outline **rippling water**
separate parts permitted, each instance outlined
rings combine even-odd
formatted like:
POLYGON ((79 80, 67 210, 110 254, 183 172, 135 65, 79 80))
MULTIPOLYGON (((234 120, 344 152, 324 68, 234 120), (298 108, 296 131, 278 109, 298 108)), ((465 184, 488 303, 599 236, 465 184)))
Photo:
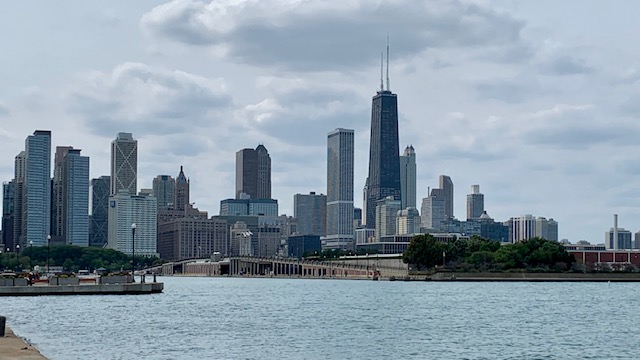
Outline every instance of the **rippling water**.
POLYGON ((140 296, 65 296, 0 298, 0 312, 8 317, 8 323, 17 334, 28 339, 50 359, 415 359, 638 359, 640 337, 637 324, 640 319, 638 300, 640 283, 459 283, 283 279, 219 278, 163 278, 165 290, 163 294, 140 296))

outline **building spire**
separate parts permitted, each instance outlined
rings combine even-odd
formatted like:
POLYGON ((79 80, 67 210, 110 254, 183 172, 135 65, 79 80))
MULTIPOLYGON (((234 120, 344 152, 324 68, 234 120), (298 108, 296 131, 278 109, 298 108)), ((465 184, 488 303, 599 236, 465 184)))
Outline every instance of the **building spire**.
POLYGON ((382 51, 381 54, 381 62, 380 79, 380 91, 384 91, 383 71, 384 63, 384 56, 382 51))
POLYGON ((389 35, 387 35, 387 45, 386 49, 387 53, 387 60, 386 75, 386 79, 387 91, 390 91, 389 71, 389 35))

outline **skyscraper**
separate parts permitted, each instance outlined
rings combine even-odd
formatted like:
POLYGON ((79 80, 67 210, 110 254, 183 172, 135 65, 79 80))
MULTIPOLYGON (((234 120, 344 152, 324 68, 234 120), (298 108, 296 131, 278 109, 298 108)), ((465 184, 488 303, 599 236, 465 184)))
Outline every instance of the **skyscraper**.
POLYGON ((411 207, 416 208, 416 159, 415 150, 411 144, 405 148, 404 153, 399 159, 400 163, 401 196, 402 210, 411 207))
POLYGON ((327 215, 327 196, 322 194, 317 195, 314 191, 307 194, 294 194, 294 216, 298 222, 297 230, 300 235, 312 235, 325 236, 326 232, 327 215))
POLYGON ((439 175, 439 187, 442 191, 442 195, 444 196, 445 204, 445 215, 449 218, 454 218, 454 188, 453 183, 450 177, 445 175, 439 175))
POLYGON ((101 247, 108 242, 108 209, 110 189, 110 176, 101 176, 100 178, 92 179, 91 181, 92 195, 92 209, 89 245, 92 246, 101 247))
POLYGON ((63 220, 62 225, 64 229, 63 233, 66 244, 72 244, 78 246, 89 246, 89 220, 88 216, 89 196, 89 157, 80 155, 81 149, 69 149, 64 156, 62 180, 63 185, 62 189, 63 195, 63 220))
POLYGON ((14 185, 14 202, 13 209, 14 213, 13 218, 13 238, 11 244, 10 249, 14 249, 15 245, 19 244, 24 230, 23 226, 24 194, 26 167, 26 151, 21 151, 15 158, 14 177, 13 181, 14 185))
POLYGON ((398 213, 401 209, 401 201, 395 199, 392 195, 383 199, 379 200, 376 205, 376 240, 379 241, 382 237, 396 234, 396 222, 398 213))
POLYGON ((236 153, 236 199, 240 199, 248 197, 255 199, 271 199, 271 159, 265 146, 261 144, 255 150, 247 148, 241 150, 236 153))
POLYGON ((189 180, 186 177, 183 171, 183 167, 181 165, 179 174, 176 180, 175 190, 174 205, 175 210, 185 212, 189 206, 190 188, 189 180))
POLYGON ((353 242, 354 232, 353 224, 354 208, 354 130, 339 128, 328 133, 327 144, 327 181, 326 236, 323 240, 324 248, 346 248, 353 242))
POLYGON ((124 189, 131 195, 136 195, 137 191, 137 140, 133 139, 132 134, 122 132, 118 134, 116 139, 112 141, 111 146, 111 195, 117 195, 119 191, 124 189))
POLYGON ((472 185, 472 192, 467 195, 467 220, 479 219, 484 212, 484 196, 479 189, 479 185, 472 185))
POLYGON ((445 198, 442 189, 431 189, 430 195, 426 198, 423 198, 421 209, 421 223, 422 227, 436 231, 440 231, 442 224, 446 219, 445 208, 445 198))
POLYGON ((25 142, 25 173, 24 182, 22 232, 20 242, 23 246, 31 242, 35 246, 41 246, 46 245, 47 237, 50 233, 51 187, 51 131, 36 130, 33 135, 28 136, 25 142))
POLYGON ((119 194, 110 196, 109 200, 108 221, 108 247, 131 255, 135 245, 135 254, 142 256, 157 256, 157 204, 155 196, 135 195, 129 195, 125 188, 119 194), (135 233, 135 240, 133 237, 132 228, 132 224, 136 224, 135 233))
POLYGON ((14 198, 15 192, 14 185, 15 185, 14 181, 3 182, 3 203, 2 210, 3 208, 2 217, 2 236, 0 240, 4 246, 0 250, 4 250, 5 247, 9 248, 13 248, 14 220, 15 211, 14 210, 14 198))
POLYGON ((65 230, 64 219, 64 212, 65 210, 63 205, 64 201, 63 179, 64 165, 64 159, 68 151, 74 147, 69 146, 57 146, 54 157, 52 187, 51 210, 51 230, 50 234, 54 241, 64 241, 64 234, 65 230))
POLYGON ((166 208, 174 205, 175 198, 175 187, 176 183, 174 178, 168 175, 157 175, 153 180, 152 185, 153 189, 153 193, 157 200, 158 208, 166 208))
POLYGON ((402 201, 401 196, 400 168, 399 155, 398 122, 397 95, 391 92, 389 86, 389 48, 387 44, 387 87, 385 91, 382 81, 382 66, 381 70, 381 85, 379 90, 372 100, 371 131, 370 138, 369 171, 366 185, 367 189, 366 204, 366 228, 376 228, 376 204, 378 200, 391 196, 398 200, 402 201))

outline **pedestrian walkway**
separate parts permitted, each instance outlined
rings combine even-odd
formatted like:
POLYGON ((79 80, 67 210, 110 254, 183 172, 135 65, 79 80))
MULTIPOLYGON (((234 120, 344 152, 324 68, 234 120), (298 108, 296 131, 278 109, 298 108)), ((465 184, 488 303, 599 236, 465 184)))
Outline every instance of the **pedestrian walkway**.
POLYGON ((5 337, 0 337, 0 360, 47 360, 35 347, 29 345, 21 338, 16 336, 10 328, 6 325, 5 332, 5 337))

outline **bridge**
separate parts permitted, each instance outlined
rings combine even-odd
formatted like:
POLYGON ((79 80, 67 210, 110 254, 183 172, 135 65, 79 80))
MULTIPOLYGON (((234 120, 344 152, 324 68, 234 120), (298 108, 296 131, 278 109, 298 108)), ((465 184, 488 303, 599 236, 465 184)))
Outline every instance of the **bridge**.
POLYGON ((362 255, 327 261, 319 261, 289 258, 272 258, 240 256, 227 258, 218 262, 214 262, 209 259, 189 259, 167 263, 147 269, 154 273, 167 276, 177 275, 190 276, 249 276, 327 278, 356 278, 360 279, 373 278, 403 277, 408 275, 407 267, 395 258, 370 255, 366 256, 362 255))

